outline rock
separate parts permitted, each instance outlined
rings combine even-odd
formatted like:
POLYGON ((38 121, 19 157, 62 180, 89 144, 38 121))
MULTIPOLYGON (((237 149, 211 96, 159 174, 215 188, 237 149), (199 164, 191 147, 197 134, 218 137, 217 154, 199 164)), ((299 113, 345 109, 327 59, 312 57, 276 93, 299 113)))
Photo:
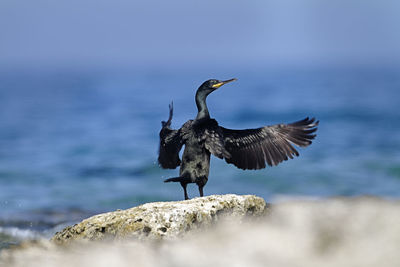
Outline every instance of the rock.
POLYGON ((252 195, 246 195, 242 196, 230 194, 228 195, 213 195, 184 201, 147 203, 143 205, 125 210, 121 210, 97 215, 84 220, 76 225, 67 227, 63 230, 55 234, 51 240, 58 244, 64 244, 74 240, 92 240, 117 239, 135 238, 140 240, 147 239, 153 240, 166 239, 175 239, 184 235, 190 230, 194 230, 211 225, 215 222, 223 218, 230 219, 234 218, 235 221, 241 221, 246 217, 258 217, 266 214, 268 207, 262 198, 252 195))
POLYGON ((388 200, 369 197, 343 197, 336 199, 322 199, 310 200, 293 198, 275 203, 272 207, 273 211, 266 216, 256 220, 224 220, 206 231, 194 231, 182 238, 160 242, 143 242, 142 240, 132 239, 103 242, 76 242, 67 247, 41 241, 39 244, 29 244, 19 249, 5 249, 0 252, 0 266, 15 267, 85 267, 90 266, 103 267, 107 266, 118 267, 138 266, 143 267, 182 267, 235 266, 257 267, 261 266, 332 267, 348 267, 361 266, 365 267, 400 266, 400 200, 388 200))

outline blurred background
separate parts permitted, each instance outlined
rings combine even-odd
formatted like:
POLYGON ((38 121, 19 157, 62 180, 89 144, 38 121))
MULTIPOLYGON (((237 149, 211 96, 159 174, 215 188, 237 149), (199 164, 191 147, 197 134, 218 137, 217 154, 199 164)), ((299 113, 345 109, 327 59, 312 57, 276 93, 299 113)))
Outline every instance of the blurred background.
MULTIPOLYGON (((321 121, 315 142, 306 149, 300 149, 300 157, 275 167, 257 171, 243 171, 214 158, 205 194, 256 194, 273 203, 277 198, 374 195, 386 198, 400 198, 400 30, 400 2, 393 0, 378 1, 358 0, 321 1, 317 0, 288 1, 274 0, 245 1, 219 0, 188 1, 178 0, 165 1, 87 0, 53 1, 1 0, 0 5, 0 247, 24 239, 50 235, 65 225, 96 213, 129 207, 151 201, 182 200, 183 192, 179 184, 163 184, 161 180, 178 175, 178 170, 161 170, 156 162, 160 121, 168 119, 168 104, 174 100, 175 113, 172 126, 177 128, 197 114, 193 93, 201 83, 209 78, 226 79, 236 77, 238 81, 221 88, 208 98, 210 113, 223 127, 238 129, 299 120, 307 116, 316 117, 321 121)), ((189 196, 198 197, 197 186, 189 186, 189 196)))

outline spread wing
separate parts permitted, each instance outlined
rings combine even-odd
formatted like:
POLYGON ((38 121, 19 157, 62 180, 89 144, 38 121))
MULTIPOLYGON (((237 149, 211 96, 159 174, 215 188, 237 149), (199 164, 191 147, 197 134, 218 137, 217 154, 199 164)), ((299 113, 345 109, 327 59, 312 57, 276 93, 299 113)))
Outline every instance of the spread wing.
POLYGON ((162 168, 173 169, 180 165, 181 162, 179 156, 179 152, 183 144, 182 139, 180 134, 180 130, 174 130, 170 128, 171 123, 173 114, 173 102, 169 106, 169 117, 168 122, 162 121, 162 128, 159 134, 160 138, 159 154, 158 159, 159 164, 162 168))
POLYGON ((241 169, 261 169, 266 167, 266 163, 270 166, 274 166, 284 161, 299 155, 298 151, 292 146, 295 145, 305 147, 311 144, 316 135, 312 134, 317 130, 318 122, 314 118, 310 119, 308 117, 303 120, 288 124, 280 124, 253 129, 237 130, 233 130, 220 127, 226 151, 230 154, 230 157, 225 157, 226 163, 231 163, 241 169))
POLYGON ((208 120, 207 125, 205 129, 203 137, 205 142, 204 143, 206 149, 212 154, 217 157, 222 159, 225 158, 230 158, 231 156, 229 152, 227 151, 225 147, 224 134, 222 130, 222 127, 219 127, 217 121, 213 119, 209 119, 211 120, 208 120))

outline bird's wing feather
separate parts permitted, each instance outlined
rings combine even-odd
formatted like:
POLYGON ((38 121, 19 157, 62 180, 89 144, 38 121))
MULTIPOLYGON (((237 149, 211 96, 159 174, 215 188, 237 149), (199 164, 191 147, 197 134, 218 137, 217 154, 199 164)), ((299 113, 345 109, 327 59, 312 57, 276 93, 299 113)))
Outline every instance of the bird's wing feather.
POLYGON ((224 142, 225 148, 231 157, 225 157, 226 163, 231 163, 242 169, 261 169, 266 167, 266 163, 270 166, 274 166, 285 160, 299 155, 298 151, 293 146, 293 144, 301 147, 305 147, 311 144, 316 135, 314 133, 319 122, 314 119, 304 118, 306 119, 288 124, 280 124, 253 129, 237 130, 233 130, 220 127, 224 142))
POLYGON ((179 156, 179 152, 183 144, 180 135, 180 131, 171 129, 168 127, 163 127, 160 132, 160 143, 158 161, 162 168, 170 169, 174 169, 179 166, 181 162, 179 156))
POLYGON ((204 139, 204 143, 205 147, 210 153, 219 158, 223 159, 231 156, 227 150, 225 148, 225 144, 221 127, 219 127, 217 121, 213 119, 209 119, 205 128, 204 132, 205 133, 201 135, 204 139))
POLYGON ((173 169, 180 165, 181 162, 179 156, 179 152, 182 147, 183 143, 181 136, 181 130, 174 130, 170 128, 171 123, 173 115, 173 102, 169 106, 169 118, 167 122, 163 121, 162 124, 162 128, 159 134, 160 138, 159 154, 158 159, 159 164, 162 168, 173 169))

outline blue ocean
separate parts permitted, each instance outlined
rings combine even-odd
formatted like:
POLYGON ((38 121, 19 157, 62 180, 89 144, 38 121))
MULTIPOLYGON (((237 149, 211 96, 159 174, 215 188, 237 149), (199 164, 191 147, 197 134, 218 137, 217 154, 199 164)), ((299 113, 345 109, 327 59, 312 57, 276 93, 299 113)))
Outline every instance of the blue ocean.
MULTIPOLYGON (((243 171, 216 158, 212 159, 209 180, 204 194, 256 194, 271 202, 278 198, 306 197, 316 198, 369 195, 390 198, 400 198, 400 71, 396 69, 344 69, 326 68, 304 69, 300 68, 276 69, 259 67, 255 70, 231 70, 209 73, 203 69, 167 70, 66 70, 0 71, 0 248, 28 239, 50 236, 59 229, 96 213, 127 208, 153 201, 183 200, 183 192, 179 184, 163 183, 163 179, 177 176, 179 170, 163 170, 157 165, 158 135, 162 120, 167 120, 169 102, 174 102, 173 128, 177 128, 197 115, 194 100, 195 91, 202 82, 210 78, 227 79, 235 77, 239 80, 222 87, 210 95, 207 101, 211 116, 224 127, 234 129, 253 128, 283 122, 289 123, 308 117, 316 117, 320 122, 316 139, 310 147, 299 150, 300 156, 274 167, 256 171, 243 171)), ((189 186, 189 197, 198 197, 197 186, 189 186)))

